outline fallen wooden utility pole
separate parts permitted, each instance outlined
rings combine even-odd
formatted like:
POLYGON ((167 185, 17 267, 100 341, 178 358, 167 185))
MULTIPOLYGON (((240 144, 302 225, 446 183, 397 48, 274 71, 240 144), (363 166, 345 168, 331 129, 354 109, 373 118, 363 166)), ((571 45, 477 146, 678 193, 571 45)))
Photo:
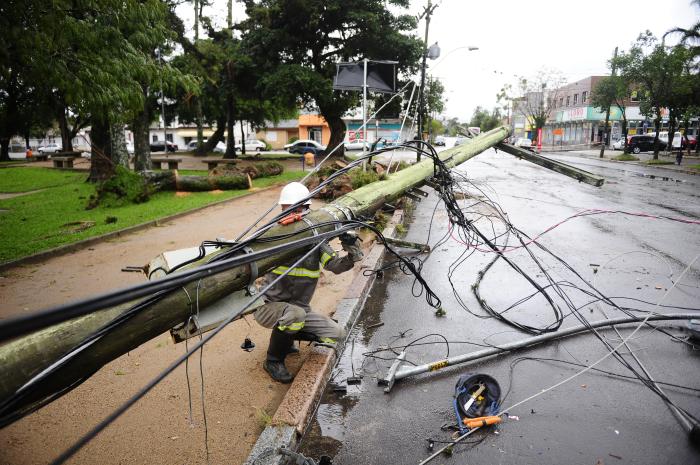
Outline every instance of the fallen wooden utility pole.
MULTIPOLYGON (((191 296, 196 296, 201 309, 236 291, 243 289, 252 282, 251 269, 257 268, 258 275, 262 275, 280 264, 303 254, 307 248, 290 250, 256 261, 256 267, 244 265, 186 284, 155 299, 147 298, 84 315, 19 338, 0 347, 0 426, 6 425, 58 397, 81 383, 107 363, 185 321, 193 313, 191 296), (80 351, 73 350, 139 303, 142 308, 125 321, 106 331, 80 351), (31 382, 42 373, 49 373, 39 382, 31 382)), ((390 176, 385 180, 366 185, 307 215, 304 222, 274 226, 262 236, 277 236, 308 228, 308 223, 318 224, 370 215, 387 203, 396 200, 407 190, 421 185, 434 174, 433 160, 427 159, 390 176)), ((440 153, 440 157, 448 167, 453 167, 466 161, 505 139, 509 134, 508 127, 500 127, 480 135, 467 143, 440 153)), ((293 239, 281 239, 270 242, 250 244, 252 251, 259 251, 288 242, 293 239)), ((332 231, 336 226, 327 224, 316 228, 319 233, 332 231)), ((298 238, 314 236, 314 232, 305 230, 298 238)))
POLYGON ((602 186, 604 182, 603 178, 587 171, 583 170, 555 160, 553 160, 512 145, 504 143, 499 143, 496 148, 517 157, 562 174, 573 178, 579 181, 598 187, 602 186))

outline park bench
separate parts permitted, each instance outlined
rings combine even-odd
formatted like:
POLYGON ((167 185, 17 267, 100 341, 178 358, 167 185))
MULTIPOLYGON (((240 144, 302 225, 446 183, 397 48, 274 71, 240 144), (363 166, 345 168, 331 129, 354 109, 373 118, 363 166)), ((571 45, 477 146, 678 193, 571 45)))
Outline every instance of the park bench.
POLYGON ((37 161, 47 161, 49 157, 49 155, 48 153, 44 153, 39 152, 35 153, 32 153, 32 159, 36 160, 37 161))
POLYGON ((68 157, 62 156, 57 157, 52 155, 51 160, 52 158, 54 168, 69 169, 73 169, 73 162, 75 157, 69 156, 68 157))
POLYGON ((233 159, 211 158, 205 158, 201 160, 202 162, 207 164, 209 170, 212 170, 216 168, 218 164, 224 164, 235 165, 237 161, 237 160, 233 159))
POLYGON ((182 158, 157 157, 151 157, 151 161, 159 167, 162 168, 162 163, 167 163, 168 169, 173 170, 178 170, 178 165, 182 162, 182 158))

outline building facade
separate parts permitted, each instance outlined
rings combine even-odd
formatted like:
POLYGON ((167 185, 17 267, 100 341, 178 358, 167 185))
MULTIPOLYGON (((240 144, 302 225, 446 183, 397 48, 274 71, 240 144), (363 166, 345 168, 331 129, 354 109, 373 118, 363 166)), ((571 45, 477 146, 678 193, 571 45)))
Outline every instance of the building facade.
MULTIPOLYGON (((549 119, 544 129, 544 144, 552 146, 591 146, 601 144, 605 137, 605 110, 594 106, 591 101, 591 97, 599 81, 607 76, 591 76, 562 87, 557 91, 557 100, 553 106, 549 119)), ((629 98, 624 101, 624 116, 627 121, 629 135, 642 134, 654 131, 654 121, 640 112, 640 100, 636 91, 631 91, 629 98)), ((611 131, 609 145, 621 138, 623 134, 622 130, 623 114, 619 106, 611 105, 608 125, 611 131)), ((668 111, 664 109, 661 113, 662 121, 661 131, 668 130, 669 124, 668 111)), ((698 120, 694 117, 689 130, 689 135, 698 135, 698 120)))

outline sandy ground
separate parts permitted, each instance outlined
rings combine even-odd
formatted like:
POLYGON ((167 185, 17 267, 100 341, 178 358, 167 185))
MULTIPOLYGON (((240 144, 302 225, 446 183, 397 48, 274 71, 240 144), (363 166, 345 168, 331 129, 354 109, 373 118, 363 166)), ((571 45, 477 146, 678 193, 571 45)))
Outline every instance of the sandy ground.
MULTIPOLYGON (((192 418, 190 423, 188 386, 184 367, 177 370, 73 458, 69 464, 191 464, 206 463, 203 406, 208 426, 209 463, 241 463, 286 392, 287 386, 272 382, 262 368, 270 332, 249 319, 235 322, 205 347, 201 361, 205 401, 202 403, 202 381, 199 356, 192 358, 189 365, 189 385, 191 392, 192 418), (241 350, 240 345, 247 335, 258 345, 250 354, 241 350)), ((278 198, 279 187, 206 209, 168 223, 97 244, 75 253, 49 259, 40 264, 17 267, 3 272, 0 278, 0 292, 3 302, 0 318, 30 312, 97 293, 144 281, 143 274, 120 272, 123 266, 145 264, 161 251, 193 246, 203 240, 219 237, 232 238, 278 198)), ((0 464, 37 464, 49 462, 185 351, 185 344, 173 344, 168 334, 163 334, 107 365, 82 385, 39 411, 0 431, 0 464)), ((327 313, 333 309, 351 280, 353 271, 343 275, 322 274, 320 285, 312 303, 313 307, 327 313)), ((308 348, 303 345, 301 355, 288 357, 287 365, 296 373, 308 348)))

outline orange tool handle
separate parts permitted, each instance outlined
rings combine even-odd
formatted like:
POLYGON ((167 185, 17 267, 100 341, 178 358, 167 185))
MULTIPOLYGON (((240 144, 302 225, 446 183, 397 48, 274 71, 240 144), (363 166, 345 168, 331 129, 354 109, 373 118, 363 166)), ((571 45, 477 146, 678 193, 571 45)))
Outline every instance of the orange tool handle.
POLYGON ((497 424, 501 423, 502 419, 500 416, 485 416, 487 417, 469 418, 465 418, 463 421, 464 425, 471 429, 485 426, 497 424))
POLYGON ((293 213, 278 221, 279 224, 284 225, 288 225, 301 220, 303 215, 300 213, 293 213))

